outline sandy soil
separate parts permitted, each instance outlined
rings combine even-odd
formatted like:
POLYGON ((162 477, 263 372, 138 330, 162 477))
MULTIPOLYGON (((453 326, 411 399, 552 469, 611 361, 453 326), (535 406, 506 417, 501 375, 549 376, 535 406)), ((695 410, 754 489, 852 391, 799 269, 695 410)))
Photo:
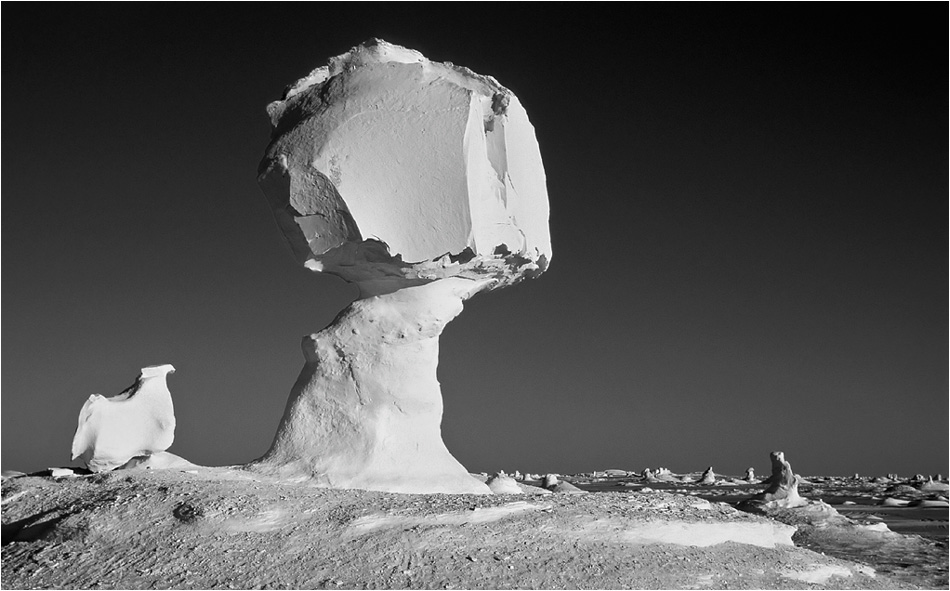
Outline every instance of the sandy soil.
POLYGON ((525 495, 407 495, 323 489, 269 481, 240 470, 204 468, 196 472, 137 470, 67 478, 22 476, 3 482, 3 541, 2 584, 4 588, 502 588, 818 588, 859 589, 914 588, 864 566, 781 543, 792 535, 789 527, 766 518, 738 512, 728 505, 663 492, 525 495))

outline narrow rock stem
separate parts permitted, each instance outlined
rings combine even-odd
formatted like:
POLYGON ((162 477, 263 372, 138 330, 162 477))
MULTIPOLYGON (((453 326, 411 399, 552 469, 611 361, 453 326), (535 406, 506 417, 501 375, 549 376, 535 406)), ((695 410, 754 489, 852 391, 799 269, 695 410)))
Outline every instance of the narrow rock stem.
POLYGON ((462 311, 463 301, 489 283, 457 278, 450 278, 352 302, 327 328, 302 340, 306 363, 292 391, 271 450, 248 468, 293 480, 311 480, 322 486, 414 493, 488 493, 488 487, 471 476, 449 452, 441 439, 442 396, 437 376, 439 337, 447 323, 462 311))

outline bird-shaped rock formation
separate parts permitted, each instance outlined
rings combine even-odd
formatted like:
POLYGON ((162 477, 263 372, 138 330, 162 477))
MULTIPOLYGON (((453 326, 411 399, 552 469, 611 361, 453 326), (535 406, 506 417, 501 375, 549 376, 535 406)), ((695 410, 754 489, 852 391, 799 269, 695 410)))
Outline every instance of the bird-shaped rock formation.
POLYGON ((166 376, 176 370, 171 364, 144 367, 134 384, 116 396, 106 397, 96 394, 91 395, 80 411, 77 430, 72 445, 72 460, 81 459, 92 472, 104 472, 120 467, 134 458, 148 456, 168 449, 173 442, 176 422, 171 396, 167 386, 166 376))

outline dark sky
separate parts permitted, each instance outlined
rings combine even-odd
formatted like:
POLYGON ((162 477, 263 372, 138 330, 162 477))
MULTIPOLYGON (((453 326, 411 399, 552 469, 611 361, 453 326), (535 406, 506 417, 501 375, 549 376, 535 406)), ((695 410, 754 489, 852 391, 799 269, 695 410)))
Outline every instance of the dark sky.
POLYGON ((169 380, 179 422, 172 451, 198 464, 243 464, 266 452, 302 363, 300 338, 325 326, 356 292, 336 277, 313 274, 295 263, 256 184, 257 165, 270 136, 264 107, 296 79, 367 38, 379 37, 495 77, 519 96, 536 128, 548 178, 554 255, 549 271, 539 279, 476 297, 444 332, 439 373, 445 403, 443 434, 450 451, 471 470, 578 471, 666 466, 679 473, 713 466, 718 473, 768 472, 768 451, 780 449, 801 474, 948 472, 948 101, 946 4, 864 5, 843 10, 823 5, 453 5, 304 3, 256 5, 6 5, 3 29, 3 241, 2 468, 31 471, 68 462, 79 409, 91 392, 114 395, 130 384, 143 366, 172 362, 178 370, 169 380))

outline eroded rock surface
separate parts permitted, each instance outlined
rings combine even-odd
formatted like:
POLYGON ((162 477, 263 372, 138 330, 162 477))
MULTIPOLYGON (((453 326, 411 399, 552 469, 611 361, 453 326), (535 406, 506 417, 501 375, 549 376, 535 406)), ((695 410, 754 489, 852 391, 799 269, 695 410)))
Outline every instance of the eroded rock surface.
POLYGON ((290 480, 310 480, 322 486, 398 492, 489 493, 488 486, 472 477, 448 451, 441 438, 442 397, 437 376, 438 338, 446 324, 462 311, 462 302, 473 288, 472 281, 453 278, 355 302, 326 329, 304 339, 305 367, 295 384, 272 447, 264 458, 252 464, 250 468, 290 480))
POLYGON ((167 374, 175 371, 173 366, 167 364, 143 368, 134 384, 116 396, 106 397, 96 394, 91 395, 80 411, 78 426, 72 445, 72 458, 82 460, 92 472, 109 471, 125 464, 136 457, 145 457, 167 450, 174 441, 175 420, 173 404, 166 380, 167 374))
POLYGON ((495 279, 485 287, 503 286, 543 271, 551 257, 545 175, 533 128, 518 98, 490 76, 481 76, 463 67, 433 62, 415 51, 375 39, 336 57, 290 87, 282 99, 267 106, 275 133, 260 167, 260 183, 297 258, 311 269, 336 274, 359 285, 364 296, 390 291, 403 285, 454 276, 495 279))

